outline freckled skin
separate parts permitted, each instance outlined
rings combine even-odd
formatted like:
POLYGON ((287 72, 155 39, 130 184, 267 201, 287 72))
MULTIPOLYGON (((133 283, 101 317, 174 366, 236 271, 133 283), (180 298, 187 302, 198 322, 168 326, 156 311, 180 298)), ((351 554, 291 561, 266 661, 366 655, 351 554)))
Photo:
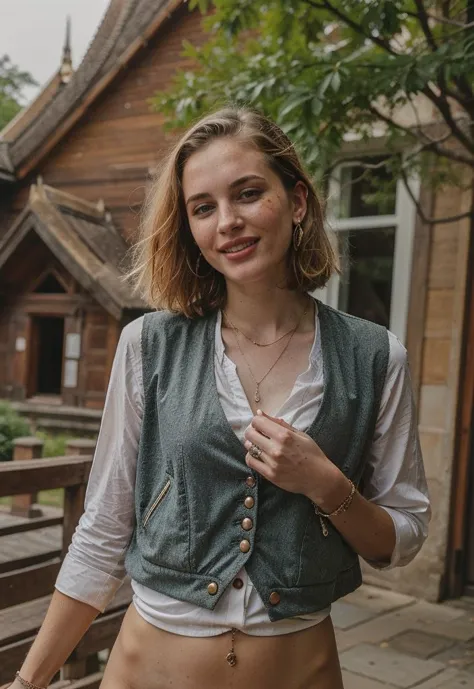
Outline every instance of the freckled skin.
POLYGON ((185 165, 183 173, 183 187, 185 203, 192 195, 208 192, 208 197, 187 203, 187 214, 192 235, 206 260, 230 282, 243 283, 262 281, 282 282, 285 277, 285 257, 292 238, 293 226, 303 217, 306 210, 306 187, 299 181, 291 193, 287 193, 279 178, 267 164, 263 154, 250 145, 233 138, 216 139, 192 155, 185 165), (248 258, 237 261, 229 261, 218 250, 223 244, 237 237, 258 237, 260 241, 256 249, 248 258), (249 180, 232 189, 232 183, 247 175, 257 175, 262 178, 249 180))

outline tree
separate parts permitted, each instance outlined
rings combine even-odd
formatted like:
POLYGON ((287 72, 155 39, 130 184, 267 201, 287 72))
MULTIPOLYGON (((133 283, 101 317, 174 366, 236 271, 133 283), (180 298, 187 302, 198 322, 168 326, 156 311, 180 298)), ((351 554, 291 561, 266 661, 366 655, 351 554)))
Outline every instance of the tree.
MULTIPOLYGON (((403 177, 410 192, 409 178, 412 174, 429 175, 434 185, 470 183, 474 166, 474 0, 213 0, 190 0, 190 8, 207 12, 214 4, 214 12, 205 19, 205 28, 211 33, 208 42, 199 49, 186 42, 183 53, 195 63, 195 69, 179 72, 168 92, 157 94, 153 100, 154 107, 166 115, 170 127, 182 127, 211 108, 229 102, 255 106, 276 120, 292 138, 317 179, 330 174, 346 140, 356 138, 362 151, 377 129, 383 128, 385 158, 375 163, 368 163, 359 155, 354 157, 369 176, 371 167, 383 165, 393 177, 403 177), (422 114, 429 107, 429 122, 422 114)), ((417 200, 413 197, 423 218, 429 222, 417 200)), ((441 219, 449 223, 454 217, 441 219)))
POLYGON ((37 85, 35 81, 29 73, 21 70, 16 66, 12 64, 8 56, 4 55, 0 60, 0 130, 18 113, 22 106, 22 89, 26 86, 33 86, 37 85))

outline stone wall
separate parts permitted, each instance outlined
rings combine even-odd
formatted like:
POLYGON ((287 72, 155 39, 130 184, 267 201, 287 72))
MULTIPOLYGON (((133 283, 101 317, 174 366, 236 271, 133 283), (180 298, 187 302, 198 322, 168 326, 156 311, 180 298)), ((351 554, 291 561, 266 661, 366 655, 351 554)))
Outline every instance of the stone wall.
MULTIPOLYGON (((460 367, 469 242, 469 218, 458 221, 433 226, 431 235, 426 309, 418 412, 420 436, 433 511, 429 536, 422 550, 410 565, 385 572, 375 570, 363 562, 364 577, 366 582, 396 589, 401 592, 418 595, 433 601, 439 599, 441 580, 445 571, 450 512, 451 484, 453 468, 460 367)), ((446 217, 467 211, 472 205, 472 192, 450 189, 438 192, 435 201, 435 217, 446 217)))

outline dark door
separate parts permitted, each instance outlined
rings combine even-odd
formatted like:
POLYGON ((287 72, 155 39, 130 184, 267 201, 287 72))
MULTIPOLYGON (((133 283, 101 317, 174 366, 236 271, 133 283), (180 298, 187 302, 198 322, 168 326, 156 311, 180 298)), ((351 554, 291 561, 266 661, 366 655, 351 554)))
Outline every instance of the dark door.
POLYGON ((34 367, 31 373, 31 384, 30 395, 61 395, 62 377, 64 334, 64 319, 56 317, 36 317, 33 326, 34 335, 32 339, 32 345, 36 350, 34 358, 34 367))
POLYGON ((467 500, 466 529, 466 558, 465 581, 464 594, 474 596, 474 441, 471 442, 470 457, 470 473, 467 500))

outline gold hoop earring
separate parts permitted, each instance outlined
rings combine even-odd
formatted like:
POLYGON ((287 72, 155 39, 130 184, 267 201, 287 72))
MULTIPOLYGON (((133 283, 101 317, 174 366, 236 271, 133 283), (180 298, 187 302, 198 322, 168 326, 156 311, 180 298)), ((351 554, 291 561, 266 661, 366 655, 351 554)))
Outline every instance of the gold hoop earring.
POLYGON ((302 223, 297 223, 297 224, 294 229, 293 234, 293 246, 295 251, 298 251, 299 247, 300 247, 303 236, 303 230, 301 224, 302 223))

